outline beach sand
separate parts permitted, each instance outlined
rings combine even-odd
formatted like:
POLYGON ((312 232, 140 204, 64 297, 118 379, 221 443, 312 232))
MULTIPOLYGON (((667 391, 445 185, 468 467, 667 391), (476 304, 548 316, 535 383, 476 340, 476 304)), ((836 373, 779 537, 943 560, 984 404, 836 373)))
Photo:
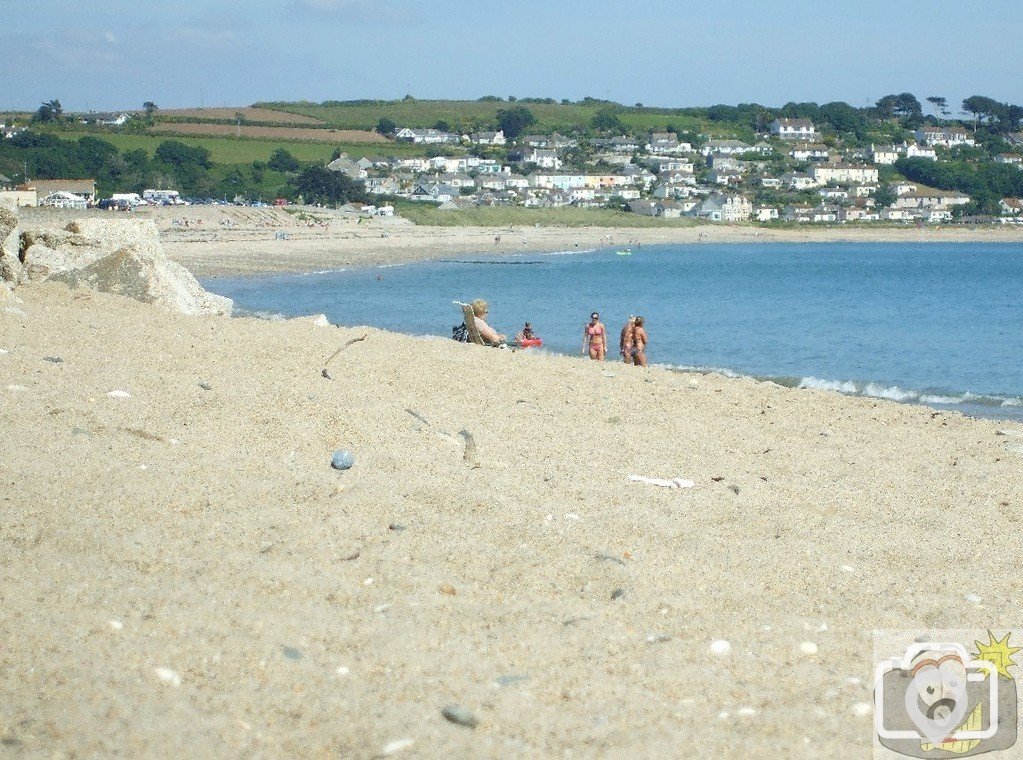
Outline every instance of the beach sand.
MULTIPOLYGON (((1017 625, 1022 585, 1018 565, 1023 459, 1021 427, 888 402, 755 382, 476 347, 361 328, 317 327, 313 320, 267 321, 180 316, 122 298, 45 283, 19 289, 0 305, 0 478, 0 748, 14 756, 283 757, 658 757, 867 757, 871 746, 871 630, 925 627, 1004 628, 1017 625), (671 490, 628 480, 631 475, 692 478, 694 488, 671 490), (475 728, 453 724, 441 714, 459 704, 479 722, 475 728), (331 454, 342 447, 355 455, 352 470, 331 470, 331 454), (328 364, 332 380, 320 376, 325 360, 347 341, 364 335, 328 364), (466 458, 461 430, 471 433, 476 455, 466 458), (715 639, 731 643, 727 655, 710 652, 715 639)), ((177 258, 230 270, 235 260, 282 257, 181 243, 177 258)), ((356 241, 339 256, 361 261, 356 241)))

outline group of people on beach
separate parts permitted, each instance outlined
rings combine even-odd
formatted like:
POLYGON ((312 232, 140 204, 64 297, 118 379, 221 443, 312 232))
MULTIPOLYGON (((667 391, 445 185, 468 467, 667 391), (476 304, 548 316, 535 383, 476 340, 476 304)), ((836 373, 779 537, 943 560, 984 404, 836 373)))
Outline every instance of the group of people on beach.
MULTIPOLYGON (((645 329, 645 319, 641 316, 630 315, 620 333, 619 352, 624 363, 644 367, 648 366, 647 351, 649 337, 645 329)), ((590 316, 590 320, 584 327, 582 353, 597 361, 605 361, 607 353, 607 329, 600 319, 599 312, 593 311, 590 316)))
MULTIPOLYGON (((641 316, 630 315, 620 333, 619 352, 624 363, 642 367, 648 367, 647 352, 649 337, 645 328, 645 319, 641 316)), ((599 312, 595 311, 590 314, 590 321, 584 326, 582 354, 587 355, 593 360, 605 362, 607 353, 607 329, 601 321, 599 312)), ((489 306, 484 299, 476 299, 470 305, 476 329, 484 342, 491 345, 504 345, 507 340, 506 336, 497 332, 485 321, 489 313, 489 306)), ((515 343, 522 345, 524 341, 531 341, 537 338, 530 322, 526 322, 523 328, 516 336, 515 343)))

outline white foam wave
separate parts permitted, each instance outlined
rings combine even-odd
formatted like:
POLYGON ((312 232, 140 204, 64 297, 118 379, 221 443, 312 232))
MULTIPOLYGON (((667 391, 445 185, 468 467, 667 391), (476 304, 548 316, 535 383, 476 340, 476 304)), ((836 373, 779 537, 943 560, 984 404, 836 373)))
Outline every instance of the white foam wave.
POLYGON ((810 376, 802 378, 797 387, 806 389, 810 389, 832 391, 849 394, 854 394, 858 392, 856 385, 850 381, 842 381, 822 379, 810 376))
POLYGON ((919 396, 919 402, 926 404, 932 404, 953 405, 963 403, 964 399, 960 397, 943 396, 939 395, 924 394, 919 396))
POLYGON ((916 399, 919 399, 919 393, 902 389, 897 386, 884 386, 873 383, 868 383, 862 390, 863 395, 872 397, 904 402, 916 399))

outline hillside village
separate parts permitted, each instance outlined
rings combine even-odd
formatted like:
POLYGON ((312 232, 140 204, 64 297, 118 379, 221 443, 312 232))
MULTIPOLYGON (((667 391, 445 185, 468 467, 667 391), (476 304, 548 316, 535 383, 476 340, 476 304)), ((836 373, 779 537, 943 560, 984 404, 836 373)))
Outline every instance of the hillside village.
MULTIPOLYGON (((765 126, 754 141, 713 138, 700 134, 653 131, 640 135, 518 134, 511 140, 502 130, 461 133, 434 128, 394 127, 391 139, 423 148, 422 155, 391 156, 382 144, 379 153, 339 153, 325 168, 361 185, 376 202, 348 205, 363 214, 393 213, 392 199, 425 203, 453 213, 471 207, 516 206, 531 208, 616 208, 642 216, 672 219, 687 217, 712 222, 778 222, 835 224, 861 222, 932 224, 981 219, 966 213, 973 199, 963 191, 940 189, 899 177, 892 167, 902 159, 940 163, 959 159, 963 150, 976 149, 975 131, 960 125, 921 125, 898 144, 848 145, 821 130, 811 119, 778 117, 765 126)), ((0 198, 19 205, 78 207, 101 204, 124 208, 144 199, 130 193, 116 193, 111 200, 97 197, 95 181, 79 179, 36 180, 17 184, 0 174, 0 198)), ((1006 150, 990 157, 992 163, 1022 169, 1023 131, 1003 134, 1006 150)), ((1002 197, 994 222, 1023 224, 1023 201, 1016 197, 1002 197)), ((176 202, 176 195, 146 190, 147 202, 176 202)), ((105 114, 89 123, 125 122, 129 114, 105 114)), ((23 130, 0 124, 4 137, 13 138, 23 130)))

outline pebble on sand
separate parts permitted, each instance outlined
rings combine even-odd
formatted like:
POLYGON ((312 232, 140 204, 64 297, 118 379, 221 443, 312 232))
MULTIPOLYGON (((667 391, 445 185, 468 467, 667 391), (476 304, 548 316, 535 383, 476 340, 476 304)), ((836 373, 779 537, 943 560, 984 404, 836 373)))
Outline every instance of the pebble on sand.
POLYGON ((438 591, 443 594, 448 595, 457 595, 457 589, 450 584, 444 583, 438 587, 438 591))
POLYGON ((346 450, 339 450, 334 452, 331 461, 331 467, 338 470, 346 470, 351 468, 355 462, 353 454, 346 450))
POLYGON ((862 702, 857 702, 852 707, 852 712, 857 717, 864 717, 869 715, 872 711, 872 706, 870 703, 862 702))
POLYGON ((108 391, 107 396, 111 398, 125 398, 123 399, 131 398, 131 396, 128 392, 121 390, 113 390, 109 392, 108 391))
POLYGON ((115 630, 122 630, 124 626, 123 622, 117 620, 111 619, 113 620, 108 621, 111 628, 115 630))
POLYGON ((459 705, 450 705, 443 708, 441 712, 444 718, 450 722, 470 728, 476 728, 478 724, 478 720, 471 711, 459 705))
POLYGON ((709 649, 712 654, 723 656, 729 654, 731 651, 731 644, 726 640, 715 640, 710 645, 709 649))
POLYGON ((411 746, 415 743, 413 739, 406 738, 392 741, 385 745, 382 749, 382 754, 386 756, 394 754, 411 746))
POLYGON ((163 667, 159 667, 154 669, 155 674, 164 682, 174 687, 180 687, 182 682, 180 677, 174 670, 163 667))
POLYGON ((818 646, 816 643, 807 641, 808 642, 802 642, 799 646, 799 651, 804 655, 810 656, 814 655, 818 653, 818 646))

